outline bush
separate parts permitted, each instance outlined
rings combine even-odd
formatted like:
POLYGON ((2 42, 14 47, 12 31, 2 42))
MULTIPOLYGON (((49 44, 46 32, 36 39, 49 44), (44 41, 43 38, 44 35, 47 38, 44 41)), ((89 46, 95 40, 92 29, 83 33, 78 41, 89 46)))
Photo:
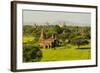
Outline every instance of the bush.
POLYGON ((79 49, 81 45, 85 45, 90 43, 89 42, 87 39, 79 38, 75 38, 77 39, 72 39, 71 42, 71 44, 77 45, 78 47, 79 49))
POLYGON ((23 62, 35 62, 40 61, 42 57, 42 53, 38 46, 29 44, 24 44, 23 47, 23 62))

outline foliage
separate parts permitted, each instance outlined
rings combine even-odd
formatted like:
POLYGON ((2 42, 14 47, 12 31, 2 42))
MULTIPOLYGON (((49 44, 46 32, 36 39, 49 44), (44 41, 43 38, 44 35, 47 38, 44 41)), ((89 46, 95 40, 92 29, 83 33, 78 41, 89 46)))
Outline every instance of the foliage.
POLYGON ((35 37, 29 36, 23 36, 23 41, 24 45, 26 43, 30 44, 28 43, 34 43, 35 41, 35 37))
POLYGON ((40 25, 36 24, 32 25, 24 25, 23 28, 23 61, 26 62, 33 62, 42 61, 40 60, 44 61, 65 60, 75 60, 86 59, 90 59, 90 49, 91 51, 90 47, 91 41, 90 43, 91 35, 90 33, 91 31, 90 27, 86 26, 88 27, 74 26, 67 26, 65 25, 61 27, 60 26, 55 24, 50 26, 48 22, 47 25, 40 25), (52 36, 52 35, 56 35, 56 36, 58 43, 54 45, 56 45, 56 47, 54 47, 55 50, 52 49, 54 48, 44 49, 41 50, 43 51, 40 50, 39 45, 35 45, 33 44, 38 44, 39 39, 41 32, 41 31, 43 28, 46 35, 47 35, 46 37, 48 38, 52 36), (87 47, 83 47, 85 46, 89 46, 88 47, 88 50, 87 47), (84 50, 82 49, 80 48, 84 48, 84 50), (79 49, 76 49, 77 48, 79 49))
POLYGON ((25 43, 23 46, 23 62, 33 62, 40 61, 42 57, 42 53, 38 46, 36 46, 28 44, 26 45, 25 43))
MULTIPOLYGON (((86 27, 72 26, 66 26, 66 25, 62 27, 61 27, 58 25, 48 25, 50 24, 46 25, 41 25, 39 26, 35 24, 34 26, 30 25, 24 25, 23 28, 23 32, 24 36, 29 36, 30 39, 30 36, 36 39, 33 41, 38 41, 40 36, 41 30, 44 29, 44 32, 48 35, 45 37, 49 37, 53 35, 56 35, 57 38, 63 42, 61 43, 65 43, 67 39, 67 43, 72 43, 73 40, 71 39, 77 39, 77 37, 82 37, 82 41, 83 40, 85 39, 90 40, 91 36, 90 35, 90 27, 86 27)), ((26 39, 24 39, 23 42, 25 42, 24 40, 26 39)), ((26 41, 26 43, 27 42, 29 41, 26 41)))
POLYGON ((31 35, 31 34, 33 31, 33 27, 30 25, 24 25, 23 30, 24 35, 31 35))
POLYGON ((85 39, 79 38, 72 40, 72 43, 78 46, 79 49, 81 45, 85 45, 89 44, 89 41, 85 39))

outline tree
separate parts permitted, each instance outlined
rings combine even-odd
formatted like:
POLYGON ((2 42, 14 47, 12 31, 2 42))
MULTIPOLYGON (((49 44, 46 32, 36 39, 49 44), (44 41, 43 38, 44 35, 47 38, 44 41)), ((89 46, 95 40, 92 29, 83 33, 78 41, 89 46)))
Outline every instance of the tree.
POLYGON ((72 40, 72 42, 73 44, 78 46, 78 50, 82 44, 83 45, 89 44, 89 41, 86 39, 79 37, 72 40))
POLYGON ((23 62, 36 62, 41 60, 42 56, 42 52, 39 48, 38 46, 30 45, 26 44, 28 45, 25 44, 23 47, 23 62))
POLYGON ((23 34, 26 35, 30 35, 33 31, 34 28, 30 25, 24 25, 23 28, 23 34))

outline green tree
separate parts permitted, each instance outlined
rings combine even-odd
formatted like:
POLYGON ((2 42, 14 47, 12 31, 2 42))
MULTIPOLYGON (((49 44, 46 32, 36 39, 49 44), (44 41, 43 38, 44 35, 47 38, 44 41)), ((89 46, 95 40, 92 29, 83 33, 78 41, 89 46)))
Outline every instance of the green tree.
POLYGON ((26 46, 26 43, 23 47, 23 62, 37 62, 41 60, 42 56, 42 52, 39 48, 38 46, 29 45, 27 44, 26 46))
POLYGON ((88 40, 83 38, 84 37, 79 36, 71 40, 71 43, 78 46, 78 50, 79 49, 81 45, 85 45, 90 43, 89 42, 88 40))

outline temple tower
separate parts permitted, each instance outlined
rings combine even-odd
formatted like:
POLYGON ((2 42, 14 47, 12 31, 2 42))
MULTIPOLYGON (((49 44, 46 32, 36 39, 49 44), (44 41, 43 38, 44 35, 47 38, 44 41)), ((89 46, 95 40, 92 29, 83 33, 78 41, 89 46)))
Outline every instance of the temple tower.
POLYGON ((46 34, 44 32, 44 28, 43 30, 42 28, 41 33, 39 40, 43 40, 46 39, 46 34))

